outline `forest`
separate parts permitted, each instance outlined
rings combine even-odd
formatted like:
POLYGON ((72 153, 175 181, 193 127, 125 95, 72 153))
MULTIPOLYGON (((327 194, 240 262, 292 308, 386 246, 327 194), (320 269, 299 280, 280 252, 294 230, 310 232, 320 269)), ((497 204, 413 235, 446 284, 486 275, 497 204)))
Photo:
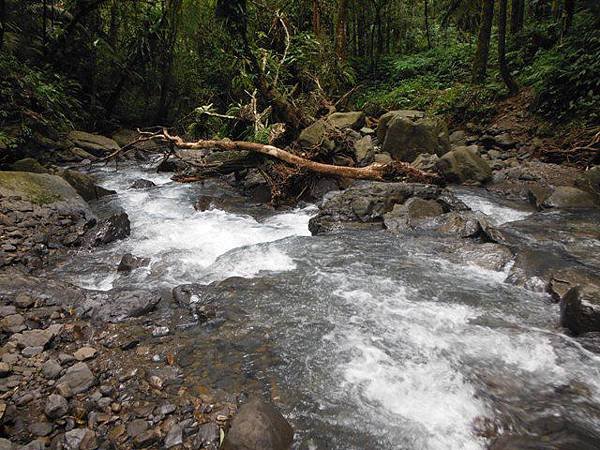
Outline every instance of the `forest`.
POLYGON ((259 450, 314 449, 504 450, 600 448, 600 150, 600 1, 591 0, 0 0, 0 450, 168 449, 259 450))

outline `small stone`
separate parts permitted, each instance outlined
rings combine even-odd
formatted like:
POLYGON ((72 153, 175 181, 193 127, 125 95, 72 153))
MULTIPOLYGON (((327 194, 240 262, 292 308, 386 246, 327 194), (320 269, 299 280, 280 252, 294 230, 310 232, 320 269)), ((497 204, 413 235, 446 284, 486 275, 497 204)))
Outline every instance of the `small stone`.
POLYGON ((164 442, 164 447, 168 449, 175 446, 183 444, 183 427, 181 423, 177 423, 172 426, 166 436, 164 442))
POLYGON ((134 438, 139 435, 148 430, 149 426, 147 421, 143 419, 137 419, 130 422, 127 426, 127 433, 129 437, 134 438))
POLYGON ((52 359, 48 359, 42 366, 42 373, 45 378, 53 380, 57 378, 60 374, 62 370, 61 366, 56 360, 52 359))
POLYGON ((71 355, 64 353, 60 353, 58 356, 59 363, 62 365, 65 364, 75 361, 75 358, 71 355))
POLYGON ((47 416, 52 419, 57 419, 63 417, 68 411, 68 402, 63 396, 55 394, 51 394, 48 398, 44 411, 47 416))
POLYGON ((91 450, 96 448, 96 438, 94 432, 86 428, 79 428, 66 432, 64 438, 64 450, 91 450))
POLYGON ((159 431, 154 430, 149 430, 140 434, 134 438, 134 445, 138 448, 142 448, 147 447, 157 442, 160 437, 159 431))
POLYGON ((47 422, 35 422, 29 426, 29 430, 31 434, 37 437, 42 437, 47 436, 51 433, 53 428, 51 424, 47 422))
POLYGON ((16 310, 15 306, 11 305, 3 305, 5 306, 0 306, 0 317, 4 317, 16 314, 16 310))
POLYGON ((13 335, 12 338, 20 348, 33 347, 45 347, 48 343, 62 332, 63 325, 58 324, 49 326, 47 329, 41 330, 36 330, 26 331, 13 335))
POLYGON ((97 350, 91 347, 83 347, 76 351, 73 355, 77 361, 85 361, 94 358, 97 352, 97 350))
POLYGON ((97 382, 96 381, 95 377, 86 363, 80 362, 69 368, 65 374, 58 380, 58 384, 67 384, 74 395, 86 391, 97 382))
POLYGON ((12 369, 11 369, 10 365, 5 362, 0 362, 0 378, 2 378, 6 377, 12 373, 12 369))
POLYGON ((143 189, 150 188, 156 186, 155 183, 149 180, 143 179, 137 179, 131 184, 130 188, 133 189, 143 189))
POLYGON ((44 347, 40 346, 35 346, 37 347, 27 347, 23 349, 21 353, 24 357, 29 358, 36 356, 40 354, 44 351, 44 347))
POLYGON ((35 302, 35 300, 27 294, 23 293, 19 294, 15 297, 14 303, 17 307, 24 308, 28 308, 32 306, 35 302))
POLYGON ((23 316, 19 314, 12 314, 14 315, 9 315, 5 317, 0 321, 0 325, 2 329, 11 333, 18 333, 28 328, 24 324, 25 320, 23 316))
POLYGON ((161 415, 165 416, 172 413, 176 411, 176 406, 171 403, 165 403, 158 408, 158 413, 161 415))
POLYGON ((213 422, 209 422, 200 426, 198 432, 195 437, 193 442, 194 448, 218 448, 220 437, 220 430, 218 426, 213 422))
POLYGON ((14 449, 13 445, 9 440, 4 438, 0 438, 0 450, 12 450, 14 449))
POLYGON ((162 337, 167 335, 170 333, 170 329, 168 327, 164 326, 160 327, 155 327, 152 331, 152 335, 155 337, 162 337))
POLYGON ((160 390, 164 387, 163 386, 164 381, 159 377, 155 375, 153 375, 148 378, 148 383, 151 384, 149 385, 155 389, 160 390))

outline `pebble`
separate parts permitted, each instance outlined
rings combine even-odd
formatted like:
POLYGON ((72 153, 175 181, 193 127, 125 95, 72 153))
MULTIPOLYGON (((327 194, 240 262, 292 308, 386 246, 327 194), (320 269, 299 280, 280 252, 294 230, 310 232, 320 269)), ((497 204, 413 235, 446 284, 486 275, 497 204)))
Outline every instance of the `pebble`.
POLYGON ((57 419, 63 417, 68 411, 68 402, 63 396, 55 394, 51 394, 48 398, 44 412, 49 418, 53 419, 57 419))
POLYGON ((47 422, 34 422, 29 426, 29 430, 31 434, 38 437, 42 437, 47 436, 51 433, 53 428, 51 424, 47 422))
POLYGON ((85 361, 94 358, 97 352, 97 350, 91 347, 83 347, 76 351, 73 355, 76 360, 81 361, 85 361))
POLYGON ((12 373, 12 369, 10 365, 8 363, 4 362, 0 362, 0 377, 2 378, 6 377, 12 373))
POLYGON ((35 302, 35 300, 27 294, 23 293, 17 295, 14 301, 14 304, 18 307, 26 309, 27 308, 31 307, 35 302))
POLYGON ((160 327, 155 327, 152 332, 153 337, 162 337, 167 335, 170 333, 170 329, 168 327, 164 326, 160 327))
POLYGON ((42 366, 42 373, 45 378, 53 380, 57 378, 60 374, 62 372, 62 368, 60 364, 56 360, 52 359, 48 359, 42 366))

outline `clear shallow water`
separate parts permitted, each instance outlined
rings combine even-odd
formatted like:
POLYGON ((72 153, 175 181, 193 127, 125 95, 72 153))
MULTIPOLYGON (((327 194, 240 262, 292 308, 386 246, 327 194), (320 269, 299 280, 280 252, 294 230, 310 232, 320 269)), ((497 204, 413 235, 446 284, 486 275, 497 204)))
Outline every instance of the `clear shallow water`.
MULTIPOLYGON (((151 289, 195 282, 205 284, 241 275, 235 289, 225 288, 228 303, 244 310, 243 319, 228 325, 237 334, 251 333, 267 341, 278 363, 262 366, 259 353, 239 342, 248 376, 264 381, 297 430, 296 447, 320 449, 487 449, 495 437, 512 433, 554 440, 540 424, 558 419, 593 441, 600 426, 600 360, 557 329, 558 308, 546 297, 503 283, 506 274, 455 264, 444 258, 428 240, 396 237, 384 232, 343 233, 310 238, 307 225, 314 207, 280 212, 233 203, 230 208, 196 212, 191 205, 199 194, 234 195, 221 185, 176 185, 163 176, 131 171, 103 174, 105 186, 119 191, 119 197, 109 201, 126 209, 132 222, 132 237, 96 253, 93 260, 77 257, 61 273, 84 287, 107 289, 124 286, 151 289), (115 268, 124 252, 151 258, 151 265, 126 277, 116 275, 115 268), (141 191, 126 188, 140 175, 162 186, 141 191)), ((470 192, 464 202, 489 214, 498 224, 524 217, 522 213, 470 192)), ((191 329, 185 337, 200 341, 198 330, 191 329)))

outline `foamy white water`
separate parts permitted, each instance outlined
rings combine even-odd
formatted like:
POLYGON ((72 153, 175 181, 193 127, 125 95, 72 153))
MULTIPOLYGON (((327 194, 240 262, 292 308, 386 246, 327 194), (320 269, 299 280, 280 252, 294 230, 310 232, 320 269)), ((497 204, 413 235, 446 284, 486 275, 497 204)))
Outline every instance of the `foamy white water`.
POLYGON ((532 214, 532 211, 523 210, 501 205, 486 198, 481 196, 460 192, 459 191, 458 197, 470 208, 474 211, 482 212, 483 213, 490 217, 491 222, 496 225, 501 225, 506 223, 525 219, 527 217, 532 214))

